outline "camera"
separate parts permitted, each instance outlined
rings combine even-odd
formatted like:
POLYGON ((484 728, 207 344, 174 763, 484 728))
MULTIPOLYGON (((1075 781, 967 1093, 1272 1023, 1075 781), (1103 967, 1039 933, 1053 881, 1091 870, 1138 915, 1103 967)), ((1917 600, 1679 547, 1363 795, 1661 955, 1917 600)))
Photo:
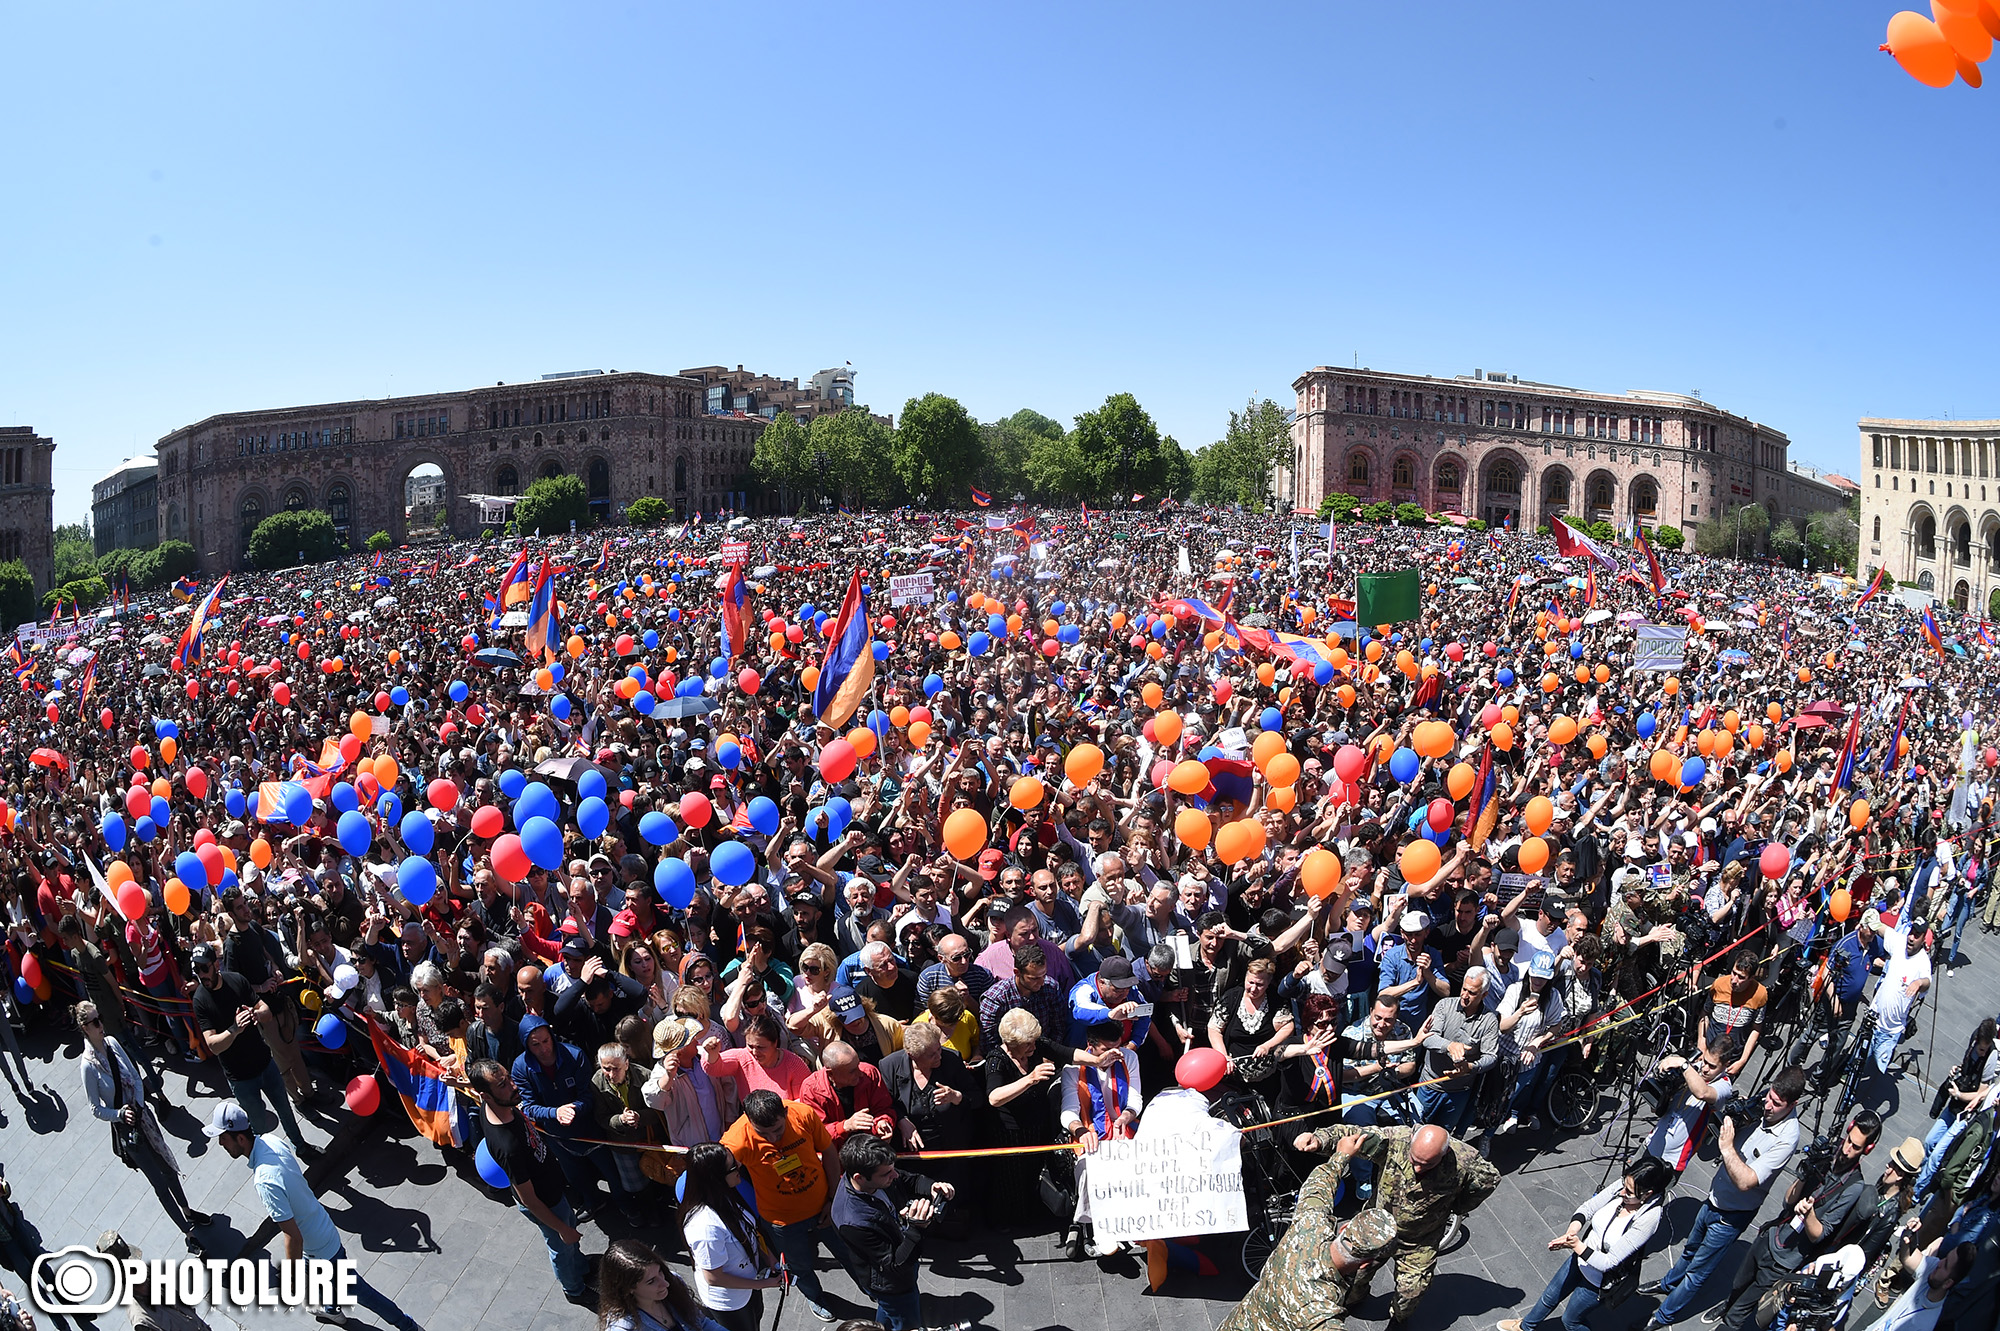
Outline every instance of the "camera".
POLYGON ((30 1273, 31 1299, 38 1310, 52 1315, 95 1316, 109 1312, 125 1302, 125 1269, 123 1264, 88 1246, 70 1245, 55 1251, 43 1253, 35 1259, 30 1273))
POLYGON ((1794 1281, 1785 1295, 1783 1309, 1786 1331, 1831 1331, 1842 1323, 1848 1310, 1848 1301, 1842 1296, 1853 1277, 1837 1263, 1830 1263, 1794 1281))
POLYGON ((1733 1121, 1739 1141, 1762 1123, 1764 1110, 1760 1098, 1732 1097, 1718 1107, 1719 1116, 1733 1121))
POLYGON ((1667 1113, 1676 1098, 1686 1088, 1681 1068, 1676 1068, 1657 1070, 1640 1080, 1635 1089, 1636 1097, 1646 1104, 1656 1118, 1667 1113))

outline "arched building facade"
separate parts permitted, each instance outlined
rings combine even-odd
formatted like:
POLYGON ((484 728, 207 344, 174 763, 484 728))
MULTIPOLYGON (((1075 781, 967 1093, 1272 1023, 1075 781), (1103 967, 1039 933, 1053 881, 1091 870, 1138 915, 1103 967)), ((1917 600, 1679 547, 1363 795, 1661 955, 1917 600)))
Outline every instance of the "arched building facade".
POLYGON ((353 550, 379 529, 401 544, 407 537, 405 478, 427 463, 442 475, 444 525, 460 537, 480 531, 479 514, 467 495, 521 493, 539 477, 572 474, 583 480, 593 521, 617 522, 631 501, 652 494, 680 512, 760 511, 767 496, 751 478, 750 461, 765 422, 760 416, 708 413, 701 380, 685 376, 613 371, 443 394, 215 415, 163 437, 158 444, 159 538, 187 540, 209 574, 246 566, 249 536, 261 519, 288 509, 323 509, 353 550))
POLYGON ((1860 421, 1860 560, 1863 570, 1879 566, 1897 581, 1913 584, 1962 609, 1991 618, 1995 593, 2000 590, 2000 420, 1938 420, 1867 418, 1860 421))

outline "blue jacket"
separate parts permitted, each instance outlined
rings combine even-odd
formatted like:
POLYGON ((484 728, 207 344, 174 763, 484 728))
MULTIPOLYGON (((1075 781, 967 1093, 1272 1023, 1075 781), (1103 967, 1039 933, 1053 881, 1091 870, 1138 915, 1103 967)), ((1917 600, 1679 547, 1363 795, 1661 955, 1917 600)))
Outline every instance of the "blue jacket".
POLYGON ((523 1050, 515 1059, 510 1074, 522 1100, 519 1108, 544 1132, 558 1136, 581 1136, 590 1128, 592 1099, 591 1073, 577 1049, 556 1038, 554 1068, 544 1068, 527 1047, 529 1034, 550 1024, 532 1013, 522 1018, 519 1028, 523 1050), (566 1126, 557 1122, 556 1113, 564 1105, 572 1105, 578 1110, 574 1121, 566 1126))

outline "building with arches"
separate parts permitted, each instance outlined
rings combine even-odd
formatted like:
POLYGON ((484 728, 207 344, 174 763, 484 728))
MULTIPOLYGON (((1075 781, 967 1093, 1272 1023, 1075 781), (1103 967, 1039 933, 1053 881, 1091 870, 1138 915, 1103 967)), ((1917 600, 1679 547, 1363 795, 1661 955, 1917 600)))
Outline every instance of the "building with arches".
POLYGON ((1655 392, 1602 393, 1522 380, 1516 375, 1484 372, 1444 377, 1320 366, 1296 378, 1291 457, 1277 467, 1273 492, 1294 510, 1315 511, 1329 492, 1347 492, 1367 502, 1415 503, 1431 512, 1456 512, 1497 525, 1543 526, 1554 516, 1582 522, 1607 521, 1621 531, 1672 525, 1686 530, 1746 501, 1764 504, 1775 521, 1844 503, 1838 489, 1788 471, 1788 437, 1692 395, 1655 392))
POLYGON ((157 443, 158 538, 188 540, 208 574, 246 566, 249 536, 262 518, 286 509, 321 509, 354 550, 378 529, 404 542, 411 472, 427 462, 442 472, 423 492, 441 489, 446 525, 457 536, 477 534, 480 516, 464 495, 521 493, 539 477, 572 474, 583 480, 594 520, 616 523, 632 500, 649 494, 667 501, 677 513, 762 510, 770 498, 751 476, 750 461, 765 418, 739 413, 709 414, 701 381, 684 375, 594 371, 456 392, 220 414, 171 432, 157 443))
POLYGON ((2000 586, 2000 420, 1963 421, 1865 418, 1859 422, 1861 561, 1864 570, 1881 566, 1897 581, 1913 584, 1962 609, 1990 618, 1994 593, 2000 586))
POLYGON ((32 426, 0 427, 0 562, 21 559, 33 576, 37 597, 51 590, 54 531, 53 510, 53 438, 38 435, 32 426))

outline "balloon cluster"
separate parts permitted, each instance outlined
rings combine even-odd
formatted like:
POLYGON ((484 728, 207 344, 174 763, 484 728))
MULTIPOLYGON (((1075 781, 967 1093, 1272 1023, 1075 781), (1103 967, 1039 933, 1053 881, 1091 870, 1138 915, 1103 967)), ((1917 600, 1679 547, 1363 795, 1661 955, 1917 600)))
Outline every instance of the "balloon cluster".
POLYGON ((1983 84, 1980 65, 1991 55, 1995 38, 2000 36, 2000 9, 1993 0, 1931 0, 1931 18, 1911 11, 1898 12, 1889 20, 1886 37, 1879 49, 1890 53, 1909 75, 1930 87, 1948 87, 1956 76, 1975 89, 1983 84))

